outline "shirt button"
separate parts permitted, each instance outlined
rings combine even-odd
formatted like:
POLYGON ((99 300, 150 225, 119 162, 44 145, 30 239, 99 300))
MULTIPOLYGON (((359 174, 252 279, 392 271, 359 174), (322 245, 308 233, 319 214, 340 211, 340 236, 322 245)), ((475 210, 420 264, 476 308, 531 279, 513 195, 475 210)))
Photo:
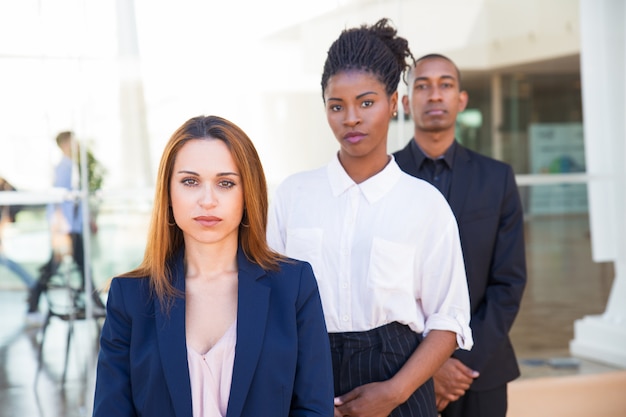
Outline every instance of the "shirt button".
POLYGON ((343 283, 342 283, 341 287, 344 289, 348 288, 348 284, 345 282, 343 283))
POLYGON ((349 316, 348 315, 344 315, 343 318, 342 318, 344 322, 347 322, 349 320, 349 316))

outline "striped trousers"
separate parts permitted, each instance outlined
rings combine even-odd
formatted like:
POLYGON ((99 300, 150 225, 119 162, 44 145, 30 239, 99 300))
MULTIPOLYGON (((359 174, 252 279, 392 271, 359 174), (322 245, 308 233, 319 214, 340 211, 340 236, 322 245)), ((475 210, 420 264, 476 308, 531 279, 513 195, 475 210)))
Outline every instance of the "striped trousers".
MULTIPOLYGON (((329 333, 333 368, 334 386, 335 396, 340 396, 359 386, 369 383, 388 380, 402 367, 420 343, 421 336, 412 331, 409 327, 396 322, 391 323, 365 332, 329 333)), ((437 413, 433 381, 430 379, 418 389, 407 401, 392 411, 389 417, 438 417, 437 413)))

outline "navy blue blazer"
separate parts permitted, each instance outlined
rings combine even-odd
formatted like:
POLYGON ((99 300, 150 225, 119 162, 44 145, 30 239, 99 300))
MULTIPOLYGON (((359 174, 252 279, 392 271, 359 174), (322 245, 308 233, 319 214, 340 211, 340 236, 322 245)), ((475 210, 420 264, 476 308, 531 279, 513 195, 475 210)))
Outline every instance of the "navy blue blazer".
MULTIPOLYGON (((470 325, 475 343, 471 351, 457 350, 453 355, 469 367, 480 372, 480 376, 471 385, 470 390, 487 390, 503 385, 519 376, 519 368, 509 336, 509 332, 519 309, 526 282, 526 271, 523 211, 513 171, 509 165, 477 153, 457 144, 451 175, 450 191, 448 201, 457 220, 468 282, 472 313, 470 325)), ((406 147, 393 154, 402 171, 419 178, 414 152, 420 152, 412 139, 406 147)))
MULTIPOLYGON (((302 261, 282 262, 279 272, 266 271, 249 261, 240 250, 237 256, 239 272, 237 324, 237 336, 232 380, 227 417, 333 416, 333 382, 329 342, 316 281, 310 265, 302 261)), ((118 278, 112 279, 107 304, 107 314, 102 331, 97 369, 93 416, 102 417, 131 416, 161 416, 192 417, 192 400, 187 357, 185 323, 185 301, 183 296, 176 298, 168 315, 162 311, 160 303, 150 293, 148 278, 118 278)), ((185 287, 182 252, 172 264, 174 286, 184 294, 185 287)))

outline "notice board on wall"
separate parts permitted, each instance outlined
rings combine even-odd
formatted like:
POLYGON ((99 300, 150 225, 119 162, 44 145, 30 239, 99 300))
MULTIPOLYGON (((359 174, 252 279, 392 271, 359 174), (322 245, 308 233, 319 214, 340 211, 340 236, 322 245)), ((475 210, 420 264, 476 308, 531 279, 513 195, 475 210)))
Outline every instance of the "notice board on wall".
MULTIPOLYGON (((547 123, 545 124, 532 124, 529 129, 529 136, 530 168, 532 174, 547 174, 576 173, 585 172, 584 136, 582 123, 547 123)), ((553 184, 549 185, 535 185, 530 188, 530 203, 529 210, 531 214, 587 213, 588 209, 587 189, 585 184, 553 184)))

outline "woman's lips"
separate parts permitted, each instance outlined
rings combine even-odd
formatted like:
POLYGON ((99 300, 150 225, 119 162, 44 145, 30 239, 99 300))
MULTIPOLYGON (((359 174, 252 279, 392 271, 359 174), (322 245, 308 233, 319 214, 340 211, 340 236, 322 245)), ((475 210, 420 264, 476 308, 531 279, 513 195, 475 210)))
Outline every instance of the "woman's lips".
POLYGON ((350 132, 344 135, 344 140, 345 140, 351 143, 356 143, 360 141, 366 136, 364 133, 360 132, 350 132))
POLYGON ((218 217, 212 216, 199 216, 194 218, 194 220, 204 226, 208 227, 213 226, 219 223, 222 219, 218 217))

